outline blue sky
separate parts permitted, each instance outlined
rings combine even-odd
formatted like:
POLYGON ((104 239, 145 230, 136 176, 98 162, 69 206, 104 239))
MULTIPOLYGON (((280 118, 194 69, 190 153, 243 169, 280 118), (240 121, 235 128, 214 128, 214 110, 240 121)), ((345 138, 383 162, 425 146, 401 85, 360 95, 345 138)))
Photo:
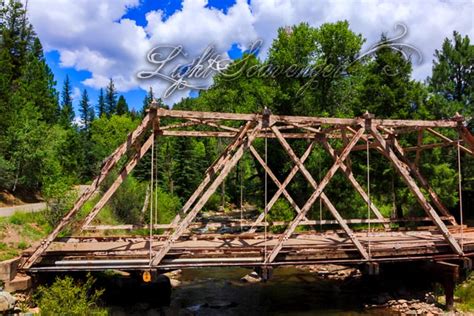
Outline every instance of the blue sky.
MULTIPOLYGON (((97 101, 99 93, 99 89, 95 89, 84 85, 82 81, 90 77, 92 72, 84 70, 80 71, 72 67, 61 67, 60 62, 60 53, 56 50, 52 50, 45 53, 47 62, 54 74, 58 91, 61 91, 66 76, 69 76, 73 90, 75 100, 74 105, 76 113, 78 113, 78 106, 80 95, 84 89, 88 90, 90 101, 95 105, 97 101)), ((138 6, 130 9, 124 14, 122 18, 130 19, 135 21, 137 25, 146 26, 146 21, 145 17, 146 13, 156 10, 162 10, 165 14, 164 19, 166 19, 178 10, 182 9, 182 0, 170 0, 168 1, 144 1, 138 6)), ((144 89, 137 88, 128 91, 118 93, 125 96, 130 107, 140 111, 146 92, 144 89)), ((212 0, 208 2, 207 7, 211 8, 215 8, 226 13, 228 8, 235 4, 235 0, 212 0)), ((229 56, 233 59, 237 58, 241 56, 241 52, 237 44, 233 44, 228 51, 229 56)), ((191 97, 197 96, 196 90, 190 93, 191 97)))
MULTIPOLYGON (((316 2, 312 0, 156 0, 64 0, 59 2, 47 0, 29 1, 28 8, 29 18, 44 46, 47 61, 54 73, 59 90, 66 75, 70 76, 77 105, 80 93, 83 89, 87 89, 93 103, 96 103, 99 89, 107 84, 109 78, 113 78, 120 93, 124 95, 132 108, 140 109, 147 89, 152 86, 157 96, 162 96, 170 84, 162 80, 142 81, 137 79, 137 72, 151 69, 145 58, 150 49, 161 44, 183 45, 189 59, 199 56, 210 44, 224 57, 234 59, 254 41, 258 39, 263 40, 263 45, 259 52, 259 58, 265 59, 269 48, 279 28, 304 22, 316 27, 323 23, 348 20, 352 30, 363 35, 366 39, 365 49, 377 42, 382 32, 395 37, 398 33, 394 26, 402 21, 408 28, 408 34, 401 40, 418 48, 424 59, 414 65, 413 79, 424 80, 430 75, 434 51, 441 46, 443 39, 452 35, 453 29, 474 39, 472 13, 474 9, 474 2, 470 0, 402 0, 396 1, 374 0, 321 0, 316 2)), ((197 95, 196 91, 182 90, 163 100, 170 106, 182 98, 197 95)), ((204 80, 204 86, 212 84, 212 77, 204 80)), ((183 61, 177 61, 168 65, 171 69, 183 61)))

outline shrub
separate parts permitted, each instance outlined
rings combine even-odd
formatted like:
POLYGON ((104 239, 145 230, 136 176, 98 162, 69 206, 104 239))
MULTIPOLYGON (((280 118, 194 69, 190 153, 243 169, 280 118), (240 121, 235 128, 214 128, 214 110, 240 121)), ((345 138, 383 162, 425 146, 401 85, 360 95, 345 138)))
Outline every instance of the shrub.
POLYGON ((474 309, 474 273, 472 273, 470 277, 463 283, 458 286, 455 292, 455 296, 459 297, 461 305, 462 306, 459 306, 461 310, 468 311, 473 311, 474 309))
POLYGON ((128 224, 139 224, 142 220, 141 208, 142 209, 146 193, 146 183, 141 183, 132 176, 128 176, 126 179, 117 190, 113 197, 111 198, 110 205, 115 216, 122 222, 128 224))
POLYGON ((58 183, 45 185, 43 189, 43 195, 45 198, 48 207, 47 208, 44 213, 46 220, 50 226, 55 227, 73 205, 77 197, 77 192, 70 187, 68 183, 64 182, 62 183, 58 183))
POLYGON ((69 276, 62 278, 57 277, 53 284, 48 287, 42 286, 38 287, 35 297, 37 303, 40 310, 40 315, 68 315, 72 316, 93 315, 107 315, 107 310, 98 307, 98 301, 105 290, 93 290, 93 286, 95 282, 94 278, 88 275, 85 282, 76 282, 69 276))
MULTIPOLYGON (((289 203, 282 199, 278 199, 276 203, 275 203, 270 211, 267 215, 267 219, 272 222, 275 221, 290 221, 294 218, 295 214, 295 212, 291 205, 289 203)), ((272 227, 271 231, 276 232, 280 232, 284 230, 284 226, 279 226, 281 227, 272 227)))
POLYGON ((158 189, 155 193, 157 200, 157 205, 158 223, 170 223, 175 216, 181 209, 181 201, 177 196, 167 192, 158 189))
POLYGON ((28 243, 27 243, 24 241, 20 241, 17 246, 19 248, 17 249, 23 250, 29 247, 28 243))
MULTIPOLYGON (((222 205, 222 196, 220 192, 215 192, 217 193, 212 194, 208 200, 204 207, 205 210, 213 211, 217 211, 221 209, 222 205)), ((224 199, 227 200, 227 197, 224 199)))

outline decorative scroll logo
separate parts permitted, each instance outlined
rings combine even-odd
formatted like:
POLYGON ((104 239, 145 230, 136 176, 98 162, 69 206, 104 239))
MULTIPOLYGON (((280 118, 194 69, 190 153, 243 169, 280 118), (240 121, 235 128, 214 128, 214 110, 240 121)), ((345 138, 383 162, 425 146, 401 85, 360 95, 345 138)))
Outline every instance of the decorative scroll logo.
MULTIPOLYGON (((323 62, 303 67, 296 65, 292 65, 284 67, 266 62, 258 63, 250 66, 248 62, 252 56, 256 56, 262 47, 263 41, 258 40, 251 44, 244 57, 236 61, 231 60, 223 54, 216 52, 215 46, 210 45, 198 56, 189 61, 188 56, 182 45, 159 45, 151 49, 147 55, 147 61, 155 67, 151 70, 142 70, 137 73, 137 78, 143 80, 157 78, 169 84, 162 97, 167 98, 177 91, 186 89, 205 90, 210 86, 210 80, 215 74, 219 74, 224 80, 234 80, 243 76, 247 78, 255 77, 266 78, 274 78, 281 76, 288 78, 304 78, 308 79, 298 92, 299 96, 320 79, 333 77, 341 74, 348 73, 352 66, 369 59, 382 49, 390 49, 399 52, 403 58, 421 64, 423 60, 420 50, 414 46, 400 41, 407 35, 408 29, 406 25, 400 23, 395 26, 395 30, 400 30, 399 34, 391 38, 387 38, 373 45, 366 51, 347 62, 336 65, 323 62), (229 67, 233 62, 233 67, 229 67)), ((397 75, 397 70, 386 66, 382 71, 388 75, 397 75)))

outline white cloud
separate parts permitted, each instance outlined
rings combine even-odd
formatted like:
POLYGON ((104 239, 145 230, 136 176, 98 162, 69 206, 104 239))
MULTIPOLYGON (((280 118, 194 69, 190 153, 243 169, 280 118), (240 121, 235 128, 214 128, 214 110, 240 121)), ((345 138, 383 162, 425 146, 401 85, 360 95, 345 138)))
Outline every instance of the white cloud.
MULTIPOLYGON (((61 0, 53 2, 49 0, 34 0, 29 3, 29 17, 47 50, 59 50, 61 66, 90 71, 93 75, 82 82, 86 85, 95 88, 104 87, 110 77, 114 78, 119 91, 124 92, 139 87, 146 90, 151 83, 137 80, 136 73, 140 70, 151 68, 145 61, 146 51, 158 44, 183 44, 190 57, 198 55, 211 43, 219 51, 225 53, 234 42, 243 48, 258 37, 265 41, 260 57, 265 58, 267 50, 276 34, 278 27, 306 22, 314 26, 343 19, 348 20, 353 30, 367 38, 366 48, 377 41, 383 31, 394 36, 393 26, 398 22, 404 22, 409 28, 409 35, 403 40, 421 49, 424 59, 423 64, 414 66, 414 77, 421 80, 430 74, 434 50, 439 47, 445 37, 450 37, 454 29, 473 38, 472 14, 474 6, 471 0, 449 1, 434 0, 420 1, 407 1, 364 0, 356 1, 328 0, 316 2, 311 0, 253 0, 250 5, 244 0, 239 0, 225 13, 214 8, 206 7, 207 0, 184 0, 182 8, 165 19, 161 11, 149 11, 146 16, 147 27, 138 26, 134 21, 122 18, 129 8, 140 5, 140 0, 61 0)), ((153 80, 152 84, 155 92, 162 93, 169 86, 166 82, 153 80)), ((179 91, 165 102, 171 104, 188 95, 188 91, 179 91)))
POLYGON ((72 96, 73 101, 79 101, 81 96, 81 91, 78 87, 74 87, 72 91, 71 98, 72 96))

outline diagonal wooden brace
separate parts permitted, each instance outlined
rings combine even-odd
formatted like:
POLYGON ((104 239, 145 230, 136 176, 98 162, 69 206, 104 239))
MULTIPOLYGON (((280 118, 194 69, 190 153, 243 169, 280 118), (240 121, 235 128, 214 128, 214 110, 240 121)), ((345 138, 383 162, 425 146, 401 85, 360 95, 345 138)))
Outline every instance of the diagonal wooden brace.
MULTIPOLYGON (((266 171, 267 173, 277 186, 278 188, 282 190, 284 195, 287 199, 289 202, 297 212, 297 213, 301 212, 299 207, 288 192, 283 186, 275 175, 256 150, 253 146, 249 146, 251 147, 249 148, 251 152, 266 171)), ((269 212, 274 203, 272 204, 268 203, 270 204, 267 204, 267 212, 269 212)), ((255 223, 255 224, 259 224, 258 219, 255 223)), ((304 219, 307 220, 306 216, 304 219)))
MULTIPOLYGON (((236 148, 242 144, 243 140, 253 123, 251 120, 244 125, 242 127, 237 134, 234 139, 226 148, 223 152, 212 164, 206 171, 203 179, 198 187, 187 201, 183 207, 181 211, 182 214, 185 214, 196 200, 202 193, 206 188, 211 181, 212 177, 222 170, 222 169, 229 160, 231 158, 231 154, 236 148)), ((181 217, 178 213, 172 221, 170 225, 174 226, 178 223, 181 217)), ((163 235, 168 235, 170 231, 169 231, 163 235)))
POLYGON ((328 172, 319 185, 316 182, 308 171, 296 156, 291 148, 279 131, 275 128, 272 127, 272 130, 275 134, 282 145, 286 150, 294 162, 298 164, 301 171, 314 188, 315 190, 301 210, 289 225, 285 231, 280 237, 277 244, 272 250, 272 251, 265 259, 265 263, 272 263, 282 248, 284 243, 294 232, 296 228, 319 196, 322 200, 325 203, 329 210, 354 244, 365 260, 371 260, 367 252, 348 225, 323 192, 324 189, 344 161, 349 155, 352 149, 364 132, 364 128, 360 128, 346 146, 339 157, 328 172))
POLYGON ((145 142, 140 149, 132 158, 128 163, 121 171, 116 179, 113 183, 108 189, 90 212, 83 221, 81 225, 80 225, 82 233, 84 227, 88 226, 101 210, 120 186, 137 164, 140 160, 147 152, 151 146, 154 140, 154 136, 152 134, 145 142))
MULTIPOLYGON (((267 205, 267 212, 270 211, 273 206, 279 198, 281 194, 285 191, 287 186, 293 178, 297 173, 299 169, 299 165, 295 165, 290 172, 286 178, 280 186, 277 183, 278 189, 274 195, 267 205)), ((254 233, 258 227, 257 225, 261 223, 265 217, 265 213, 261 213, 251 227, 248 233, 254 233)), ((314 141, 312 141, 304 153, 300 160, 303 162, 308 158, 314 146, 314 141)), ((251 152, 253 147, 251 147, 251 152)))
POLYGON ((151 261, 151 266, 157 266, 168 252, 171 248, 172 244, 184 233, 190 224, 211 196, 244 154, 244 152, 252 143, 261 129, 262 124, 260 121, 252 131, 247 133, 232 157, 225 165, 220 173, 206 190, 190 211, 177 227, 173 233, 168 238, 157 253, 155 253, 151 261))
POLYGON ((113 168, 122 157, 130 148, 134 147, 139 138, 143 136, 146 131, 152 124, 156 116, 156 109, 151 109, 144 118, 141 123, 133 132, 128 135, 127 140, 114 151, 104 162, 99 175, 95 178, 90 186, 77 200, 70 211, 66 214, 55 228, 41 243, 35 250, 31 256, 25 261, 21 267, 23 269, 27 269, 31 267, 45 251, 51 243, 58 235, 71 221, 81 208, 98 189, 113 168))
MULTIPOLYGON (((448 217, 451 224, 456 225, 457 224, 454 218, 449 212, 446 208, 437 194, 429 184, 427 180, 423 176, 419 170, 416 167, 408 168, 411 163, 408 159, 403 153, 404 151, 402 147, 401 147, 393 136, 392 138, 394 145, 398 152, 402 153, 401 155, 403 159, 402 165, 407 171, 411 171, 418 180, 422 186, 422 188, 426 190, 429 194, 431 199, 438 209, 443 215, 448 217)), ((379 143, 376 144, 378 145, 374 148, 378 151, 383 155, 388 158, 387 152, 381 147, 379 143)), ((348 128, 351 132, 356 133, 349 126, 348 128)), ((362 138, 366 139, 363 134, 362 138)))
POLYGON ((419 169, 407 158, 403 149, 398 142, 396 138, 392 138, 393 146, 400 156, 402 161, 405 165, 405 169, 412 173, 420 182, 422 186, 428 193, 432 202, 433 202, 442 215, 446 216, 450 218, 449 222, 453 225, 457 225, 456 221, 455 219, 444 205, 441 200, 437 194, 424 177, 421 173, 419 169))
MULTIPOLYGON (((372 211, 379 220, 385 220, 385 219, 378 209, 358 182, 354 176, 351 169, 344 162, 341 166, 341 169, 349 181, 353 186, 366 203, 369 204, 372 211)), ((335 151, 329 143, 326 138, 321 138, 321 142, 327 151, 336 162, 338 158, 338 156, 335 151)), ((389 230, 389 225, 386 223, 383 223, 384 227, 389 230)))
POLYGON ((461 248, 431 205, 430 205, 413 178, 411 176, 409 172, 395 154, 392 148, 388 145, 386 141, 377 129, 372 125, 370 128, 371 133, 378 142, 395 168, 402 177, 412 193, 418 201, 427 214, 438 228, 454 252, 462 257, 463 253, 461 248))

